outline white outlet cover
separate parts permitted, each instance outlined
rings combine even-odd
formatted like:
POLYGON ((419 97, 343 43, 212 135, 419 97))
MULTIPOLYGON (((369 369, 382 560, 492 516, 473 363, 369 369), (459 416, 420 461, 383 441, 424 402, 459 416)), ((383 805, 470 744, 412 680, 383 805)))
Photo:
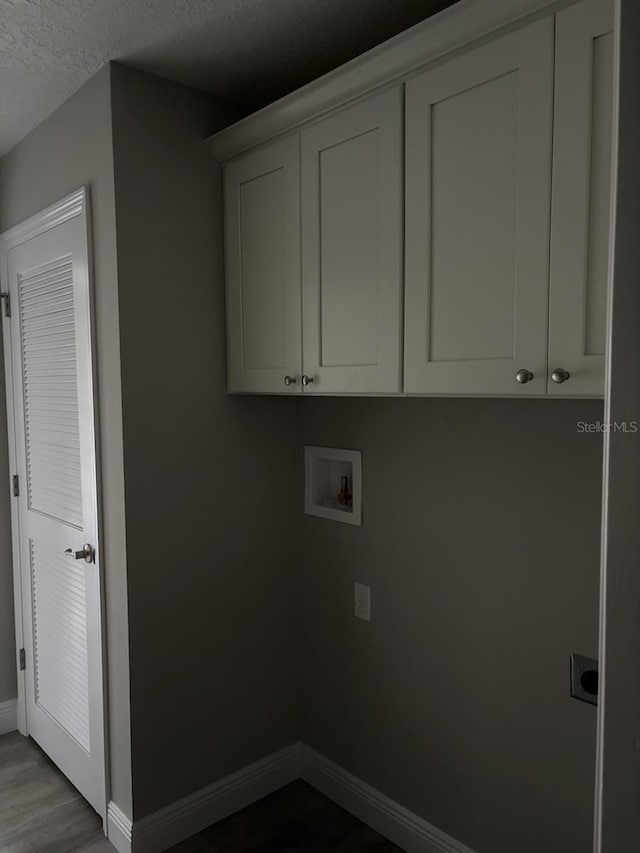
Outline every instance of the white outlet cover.
POLYGON ((356 582, 354 585, 354 614, 356 617, 371 622, 371 587, 356 582))

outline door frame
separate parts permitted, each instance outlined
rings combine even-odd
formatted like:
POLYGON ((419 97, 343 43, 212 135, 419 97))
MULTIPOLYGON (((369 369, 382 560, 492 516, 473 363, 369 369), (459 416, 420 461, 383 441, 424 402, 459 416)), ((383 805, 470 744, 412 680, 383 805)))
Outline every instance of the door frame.
MULTIPOLYGON (((93 425, 92 445, 94 449, 96 493, 96 521, 97 539, 95 543, 96 567, 98 573, 100 654, 102 699, 101 728, 104 803, 102 816, 105 827, 109 797, 107 672, 106 667, 106 631, 104 570, 102 562, 102 521, 96 345, 95 334, 95 309, 89 187, 84 186, 0 235, 0 288, 3 293, 9 293, 8 254, 11 249, 69 220, 80 217, 85 235, 87 252, 87 276, 89 315, 86 319, 89 324, 92 391, 93 425)), ((20 670, 20 649, 24 648, 23 590, 20 548, 20 520, 18 503, 11 492, 11 519, 17 687, 18 691, 16 716, 18 730, 24 737, 29 735, 26 706, 26 670, 20 670)), ((2 322, 10 479, 17 469, 17 448, 14 416, 15 402, 11 320, 15 315, 17 306, 11 304, 11 318, 7 317, 2 306, 2 322)))
MULTIPOLYGON (((640 626, 637 609, 640 586, 636 560, 640 551, 640 535, 636 522, 639 494, 640 451, 636 439, 609 429, 604 434, 602 536, 599 626, 599 692, 597 716, 594 853, 609 853, 622 849, 638 849, 640 830, 637 809, 628 806, 638 792, 638 747, 640 732, 640 694, 637 675, 640 664, 640 626), (626 714, 618 713, 624 697, 626 714)), ((610 425, 637 412, 640 406, 639 367, 640 342, 634 320, 640 308, 636 271, 640 257, 637 240, 640 211, 634 192, 629 190, 640 175, 636 153, 640 130, 636 104, 640 88, 640 66, 636 49, 640 20, 636 0, 614 0, 615 13, 614 42, 614 130, 609 278, 604 422, 610 425)))

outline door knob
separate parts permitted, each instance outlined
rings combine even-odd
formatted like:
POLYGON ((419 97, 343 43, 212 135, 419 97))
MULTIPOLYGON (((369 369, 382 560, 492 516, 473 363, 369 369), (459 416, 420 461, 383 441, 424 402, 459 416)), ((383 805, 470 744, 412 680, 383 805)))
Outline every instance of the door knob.
POLYGON ((93 547, 89 544, 85 544, 81 550, 75 551, 71 548, 65 549, 65 554, 69 554, 76 560, 80 560, 84 559, 87 563, 94 563, 95 553, 93 547))
POLYGON ((526 384, 534 378, 533 373, 525 369, 521 369, 517 371, 515 377, 517 382, 521 384, 526 384))
POLYGON ((552 381, 557 384, 561 384, 567 381, 570 377, 570 373, 566 370, 561 368, 558 368, 552 371, 551 377, 552 381))
POLYGON ((284 385, 288 387, 292 385, 297 383, 297 378, 289 375, 285 375, 284 380, 284 385))
POLYGON ((302 377, 302 385, 306 387, 314 382, 314 378, 304 374, 302 377))

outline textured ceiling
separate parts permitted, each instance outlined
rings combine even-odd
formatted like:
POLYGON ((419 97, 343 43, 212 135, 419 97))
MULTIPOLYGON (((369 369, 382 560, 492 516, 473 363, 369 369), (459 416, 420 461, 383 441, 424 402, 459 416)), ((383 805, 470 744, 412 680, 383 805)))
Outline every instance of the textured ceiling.
POLYGON ((4 153, 48 115, 109 60, 116 59, 146 71, 192 85, 252 108, 262 106, 451 4, 454 0, 0 0, 0 154, 4 153))

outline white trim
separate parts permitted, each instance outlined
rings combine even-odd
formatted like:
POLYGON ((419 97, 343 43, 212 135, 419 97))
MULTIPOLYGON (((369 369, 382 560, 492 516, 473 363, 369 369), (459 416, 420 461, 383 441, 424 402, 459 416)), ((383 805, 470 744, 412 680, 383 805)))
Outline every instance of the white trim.
MULTIPOLYGON (((595 793, 594 814, 594 853, 602 853, 604 774, 606 679, 607 588, 607 560, 609 509, 609 470, 611 434, 606 430, 603 441, 600 580, 599 613, 599 682, 596 729, 595 793)), ((614 72, 612 161, 611 176, 611 207, 608 275, 605 376, 604 422, 611 423, 611 391, 612 371, 611 348, 613 333, 613 301, 615 274, 615 240, 617 217, 618 152, 620 89, 620 45, 621 23, 621 0, 614 0, 614 72)))
POLYGON ((286 785, 299 777, 299 744, 293 744, 241 770, 134 823, 132 850, 136 853, 158 853, 186 839, 213 824, 286 785))
POLYGON ((312 786, 409 853, 475 853, 471 849, 434 826, 307 746, 302 744, 300 750, 301 777, 312 786))
POLYGON ((211 150, 218 160, 224 161, 355 99, 368 94, 380 87, 394 83, 447 53, 510 25, 530 15, 548 10, 549 14, 575 0, 461 0, 457 3, 368 51, 325 75, 212 136, 208 141, 211 150))
POLYGON ((36 236, 81 214, 87 210, 88 205, 87 201, 88 191, 86 187, 82 187, 50 206, 0 235, 0 246, 5 253, 10 247, 14 247, 36 236))
MULTIPOLYGON (((20 568, 20 544, 18 503, 11 495, 10 503, 12 542, 12 556, 16 661, 17 698, 16 717, 17 728, 23 736, 28 736, 25 695, 25 672, 20 670, 18 657, 20 649, 24 648, 24 640, 22 606, 22 574, 20 568)), ((13 370, 12 366, 13 352, 11 320, 2 312, 3 344, 7 422, 7 436, 9 471, 14 473, 18 470, 15 439, 13 370)), ((8 260, 8 252, 11 245, 11 236, 20 226, 0 236, 0 291, 9 292, 8 260)))
POLYGON ((107 814, 106 831, 107 837, 119 853, 131 853, 131 822, 122 809, 110 800, 107 806, 107 814))
POLYGON ((120 853, 157 853, 181 842, 217 822, 297 779, 301 778, 409 853, 475 853, 472 849, 464 845, 299 741, 133 824, 113 802, 108 805, 108 838, 120 853))
POLYGON ((106 833, 108 839, 119 853, 131 853, 132 845, 132 822, 118 806, 111 800, 107 806, 106 833))
POLYGON ((0 703, 0 736, 17 730, 17 698, 6 701, 0 703))

